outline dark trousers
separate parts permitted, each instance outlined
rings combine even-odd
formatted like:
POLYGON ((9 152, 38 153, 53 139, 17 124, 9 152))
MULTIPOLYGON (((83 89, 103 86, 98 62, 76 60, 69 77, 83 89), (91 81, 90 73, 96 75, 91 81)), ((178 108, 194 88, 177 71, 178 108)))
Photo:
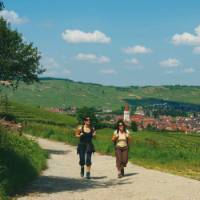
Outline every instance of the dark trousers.
POLYGON ((128 146, 126 147, 117 147, 117 145, 115 149, 116 163, 117 169, 120 171, 122 167, 126 167, 128 160, 128 146))
POLYGON ((90 166, 92 164, 91 161, 92 152, 90 152, 86 151, 86 148, 80 148, 78 154, 79 152, 79 156, 80 160, 79 163, 82 167, 83 166, 86 164, 86 166, 90 166))

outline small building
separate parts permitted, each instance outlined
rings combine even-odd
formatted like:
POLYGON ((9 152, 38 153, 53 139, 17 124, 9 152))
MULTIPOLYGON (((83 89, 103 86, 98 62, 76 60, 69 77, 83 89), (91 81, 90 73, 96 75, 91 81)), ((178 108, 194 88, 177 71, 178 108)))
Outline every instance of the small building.
POLYGON ((10 86, 11 84, 11 82, 10 81, 6 81, 0 80, 0 84, 6 86, 10 86))

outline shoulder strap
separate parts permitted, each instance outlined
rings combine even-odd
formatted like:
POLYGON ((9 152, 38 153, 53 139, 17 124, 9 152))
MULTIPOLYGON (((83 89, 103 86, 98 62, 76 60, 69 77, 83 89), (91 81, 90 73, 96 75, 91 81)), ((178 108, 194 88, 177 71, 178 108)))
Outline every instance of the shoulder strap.
POLYGON ((82 125, 81 130, 82 133, 84 133, 84 125, 82 125))

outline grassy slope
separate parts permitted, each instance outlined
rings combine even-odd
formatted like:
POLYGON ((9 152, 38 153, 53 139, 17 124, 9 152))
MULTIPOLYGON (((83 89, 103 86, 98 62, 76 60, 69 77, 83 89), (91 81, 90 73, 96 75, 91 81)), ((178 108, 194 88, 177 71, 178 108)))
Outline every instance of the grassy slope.
POLYGON ((55 80, 43 80, 40 84, 36 83, 32 85, 27 86, 22 84, 16 92, 8 91, 9 97, 14 101, 18 102, 22 102, 28 105, 32 105, 46 107, 58 107, 75 106, 79 107, 86 106, 94 106, 96 107, 103 106, 115 109, 119 109, 124 103, 123 99, 146 98, 154 98, 177 101, 191 103, 199 104, 200 100, 200 87, 186 86, 157 86, 135 87, 123 88, 108 86, 103 86, 95 84, 72 82, 73 81, 55 80))
MULTIPOLYGON (((28 125, 32 123, 42 124, 45 125, 45 124, 50 125, 56 125, 64 127, 74 127, 77 123, 76 119, 65 114, 53 113, 50 112, 43 109, 32 107, 34 106, 28 106, 15 103, 13 103, 9 105, 8 109, 8 113, 15 116, 17 122, 20 122, 24 124, 24 125, 28 125)), ((0 105, 0 111, 2 109, 0 105)))
POLYGON ((22 189, 25 185, 31 181, 40 174, 41 170, 45 168, 46 164, 46 160, 47 154, 42 150, 40 148, 35 142, 31 141, 24 137, 20 137, 14 133, 9 133, 5 130, 0 127, 0 185, 0 199, 7 199, 7 195, 12 195, 22 189))
MULTIPOLYGON (((0 129, 0 191, 0 195, 4 194, 4 190, 6 194, 12 194, 16 192, 23 186, 37 176, 44 166, 45 160, 45 153, 40 149, 38 145, 31 141, 30 141, 23 137, 20 137, 16 135, 6 133, 5 135, 0 129)), ((41 128, 45 127, 45 131, 46 137, 53 132, 53 127, 59 127, 56 129, 56 133, 63 136, 63 129, 67 134, 71 128, 75 126, 77 122, 74 118, 68 116, 52 113, 36 108, 30 106, 26 106, 14 103, 12 103, 8 108, 9 114, 15 117, 17 122, 21 122, 24 128, 22 132, 32 133, 32 135, 39 133, 42 134, 41 128)), ((0 112, 2 111, 2 107, 0 105, 0 112)), ((0 200, 4 198, 0 196, 0 200)), ((60 139, 58 137, 53 139, 60 139)))

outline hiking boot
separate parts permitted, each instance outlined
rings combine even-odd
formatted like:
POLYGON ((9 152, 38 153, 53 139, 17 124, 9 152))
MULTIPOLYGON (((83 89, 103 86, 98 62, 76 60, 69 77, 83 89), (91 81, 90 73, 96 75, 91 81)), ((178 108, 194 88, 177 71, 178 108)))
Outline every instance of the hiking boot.
POLYGON ((80 172, 81 177, 84 177, 84 167, 81 167, 81 174, 80 172))
POLYGON ((118 178, 122 178, 122 174, 120 174, 122 173, 118 174, 118 178))
POLYGON ((90 172, 86 172, 86 178, 89 179, 90 179, 90 172))
POLYGON ((121 171, 121 175, 124 176, 124 168, 122 168, 121 171))

